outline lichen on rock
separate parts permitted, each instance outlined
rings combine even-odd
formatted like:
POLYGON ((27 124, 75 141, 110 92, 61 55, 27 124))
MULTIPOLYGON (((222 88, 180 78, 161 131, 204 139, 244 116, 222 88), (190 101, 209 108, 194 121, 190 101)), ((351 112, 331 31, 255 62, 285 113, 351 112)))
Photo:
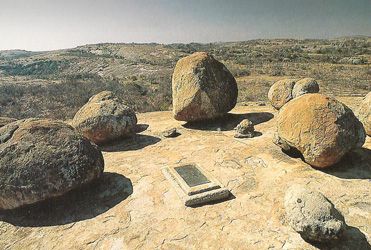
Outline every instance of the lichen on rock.
POLYGON ((0 138, 5 137, 7 138, 0 141, 0 209, 10 209, 15 208, 65 194, 67 192, 93 180, 101 176, 104 168, 104 162, 102 154, 96 145, 75 131, 71 126, 59 121, 40 119, 27 119, 12 123, 0 128, 0 138))

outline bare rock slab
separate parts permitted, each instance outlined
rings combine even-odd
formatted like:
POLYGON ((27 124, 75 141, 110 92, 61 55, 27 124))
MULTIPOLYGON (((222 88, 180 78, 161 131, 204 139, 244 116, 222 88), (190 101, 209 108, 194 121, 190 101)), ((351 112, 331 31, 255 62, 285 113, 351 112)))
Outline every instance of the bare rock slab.
POLYGON ((102 154, 96 145, 75 131, 70 125, 57 121, 38 119, 27 119, 12 123, 0 128, 0 209, 11 209, 45 200, 52 197, 60 196, 67 192, 93 180, 101 176, 104 168, 104 162, 102 154))
POLYGON ((306 187, 299 185, 293 185, 286 192, 284 200, 284 205, 286 214, 286 218, 291 227, 303 237, 303 239, 310 241, 321 242, 336 240, 340 238, 345 230, 346 226, 343 216, 336 209, 332 203, 322 194, 316 191, 308 189, 306 187))

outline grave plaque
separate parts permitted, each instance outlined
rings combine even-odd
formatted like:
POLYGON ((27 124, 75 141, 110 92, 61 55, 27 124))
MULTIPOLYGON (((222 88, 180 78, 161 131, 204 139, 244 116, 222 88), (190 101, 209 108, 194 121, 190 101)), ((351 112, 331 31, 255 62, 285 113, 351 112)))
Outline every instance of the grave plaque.
POLYGON ((227 189, 221 187, 220 183, 212 177, 206 174, 204 170, 200 167, 194 164, 189 164, 180 166, 172 167, 168 167, 163 169, 164 174, 171 182, 175 188, 178 194, 183 200, 186 206, 193 206, 202 204, 207 203, 212 201, 224 199, 228 197, 230 193, 227 189))
POLYGON ((192 187, 208 183, 210 183, 210 182, 204 174, 202 174, 200 170, 195 167, 197 166, 191 165, 186 165, 184 166, 176 167, 174 168, 177 173, 181 176, 188 185, 188 186, 192 187))

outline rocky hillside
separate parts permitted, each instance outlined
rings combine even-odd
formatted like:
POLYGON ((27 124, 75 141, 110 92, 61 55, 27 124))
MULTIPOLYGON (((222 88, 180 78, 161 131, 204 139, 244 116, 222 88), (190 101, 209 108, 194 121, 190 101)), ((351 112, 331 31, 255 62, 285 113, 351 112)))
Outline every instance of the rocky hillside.
POLYGON ((42 52, 14 51, 0 51, 0 115, 18 118, 40 117, 66 119, 72 118, 75 113, 92 95, 104 90, 112 90, 121 97, 138 112, 161 110, 168 110, 171 105, 171 77, 174 66, 178 59, 196 51, 207 51, 224 63, 236 78, 239 86, 239 102, 250 101, 265 101, 269 87, 278 79, 290 77, 295 78, 312 77, 318 80, 324 93, 340 96, 353 96, 364 95, 371 90, 371 38, 344 38, 332 40, 256 40, 241 42, 201 44, 173 44, 169 45, 153 44, 100 44, 80 46, 72 49, 42 52))

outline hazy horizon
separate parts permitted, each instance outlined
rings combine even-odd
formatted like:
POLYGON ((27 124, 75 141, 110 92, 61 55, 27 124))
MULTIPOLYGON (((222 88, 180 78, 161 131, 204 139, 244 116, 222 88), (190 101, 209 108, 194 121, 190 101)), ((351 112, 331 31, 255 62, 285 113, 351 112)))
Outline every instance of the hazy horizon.
POLYGON ((0 0, 0 50, 10 50, 17 49, 35 51, 42 51, 72 48, 80 45, 102 43, 158 43, 162 44, 195 42, 199 43, 243 41, 257 39, 291 38, 296 39, 329 39, 350 36, 371 36, 371 0, 352 1, 340 0, 315 0, 311 1, 299 0, 256 0, 252 1, 234 0, 229 1, 213 0, 196 1, 166 0, 153 1, 149 0, 127 1, 110 0, 104 1, 72 0, 56 1, 40 0, 29 1, 25 0, 0 0))

